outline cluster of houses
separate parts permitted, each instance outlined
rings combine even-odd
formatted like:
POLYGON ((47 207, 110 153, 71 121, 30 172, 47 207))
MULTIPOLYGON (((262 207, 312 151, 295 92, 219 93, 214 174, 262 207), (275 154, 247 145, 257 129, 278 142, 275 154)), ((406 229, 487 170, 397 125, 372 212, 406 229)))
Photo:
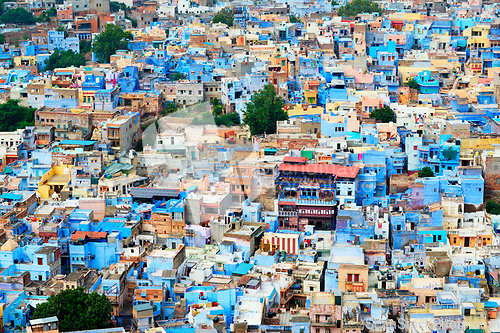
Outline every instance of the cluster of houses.
POLYGON ((4 332, 58 332, 58 317, 32 319, 34 308, 62 290, 79 288, 109 297, 114 327, 97 332, 196 333, 398 333, 479 333, 500 332, 500 216, 494 208, 500 191, 500 31, 499 4, 486 0, 452 1, 376 1, 383 11, 344 18, 335 14, 346 2, 292 0, 213 2, 201 0, 122 1, 127 10, 109 11, 117 4, 95 0, 31 0, 5 3, 5 10, 22 7, 39 17, 54 7, 58 14, 49 21, 29 28, 0 27, 7 42, 0 47, 0 100, 17 99, 20 105, 36 109, 32 125, 0 134, 0 324, 4 332), (220 104, 223 114, 236 113, 242 123, 253 96, 270 84, 282 100, 289 119, 276 122, 277 132, 251 136, 247 126, 217 127, 215 119, 198 120, 220 104), (115 24, 132 33, 127 49, 116 51, 107 65, 89 50, 87 66, 46 70, 46 62, 54 50, 82 52, 86 42, 92 43, 107 24, 115 24), (211 22, 214 15, 225 7, 233 11, 232 25, 211 22), (395 113, 392 121, 382 122, 372 112, 388 107, 395 113))

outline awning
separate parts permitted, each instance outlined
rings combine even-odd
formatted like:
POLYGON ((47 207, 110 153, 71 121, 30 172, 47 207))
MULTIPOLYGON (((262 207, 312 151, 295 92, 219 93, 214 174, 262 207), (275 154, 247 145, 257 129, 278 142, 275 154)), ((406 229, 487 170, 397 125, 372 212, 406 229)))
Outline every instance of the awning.
POLYGON ((23 198, 23 195, 19 194, 18 194, 7 192, 8 193, 3 193, 0 197, 0 198, 10 200, 19 200, 23 198))

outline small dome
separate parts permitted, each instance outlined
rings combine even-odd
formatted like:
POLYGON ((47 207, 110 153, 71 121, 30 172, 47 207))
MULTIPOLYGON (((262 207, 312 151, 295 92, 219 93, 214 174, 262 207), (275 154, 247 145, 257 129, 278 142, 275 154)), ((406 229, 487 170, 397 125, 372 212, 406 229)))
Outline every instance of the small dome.
POLYGON ((70 169, 66 166, 66 167, 63 172, 63 174, 67 175, 68 174, 70 173, 70 169))

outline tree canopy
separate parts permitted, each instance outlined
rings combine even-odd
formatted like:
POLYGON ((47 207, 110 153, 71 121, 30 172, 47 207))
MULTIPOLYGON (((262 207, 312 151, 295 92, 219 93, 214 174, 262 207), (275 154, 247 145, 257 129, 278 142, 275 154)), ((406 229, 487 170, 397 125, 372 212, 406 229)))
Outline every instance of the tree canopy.
POLYGON ((429 167, 423 167, 418 173, 418 177, 434 177, 435 175, 431 168, 429 167))
POLYGON ((120 10, 124 11, 125 13, 127 10, 127 6, 126 4, 114 1, 111 1, 110 4, 110 11, 113 12, 117 12, 120 10))
POLYGON ((224 107, 219 101, 217 98, 215 98, 212 100, 213 112, 214 116, 219 116, 223 113, 224 109, 224 107))
POLYGON ((500 215, 500 204, 498 201, 490 199, 491 200, 486 201, 486 206, 485 208, 487 213, 495 215, 500 215))
POLYGON ((165 101, 164 107, 162 111, 162 115, 165 116, 169 114, 171 114, 177 112, 178 108, 175 102, 167 101, 166 103, 165 101))
POLYGON ((9 0, 0 0, 0 15, 4 13, 5 11, 5 7, 4 3, 7 2, 9 2, 9 0))
POLYGON ((378 4, 370 0, 354 0, 351 2, 349 2, 343 6, 340 7, 337 13, 338 16, 347 17, 354 17, 362 13, 371 13, 376 12, 382 14, 383 10, 379 6, 378 4))
POLYGON ((420 89, 418 83, 412 78, 408 80, 407 85, 409 88, 418 90, 419 91, 420 89))
POLYGON ((80 53, 83 54, 89 53, 91 50, 92 45, 91 41, 87 40, 80 40, 79 43, 80 53))
POLYGON ((104 30, 97 36, 93 42, 92 46, 92 50, 95 54, 101 63, 102 62, 109 63, 111 56, 116 53, 117 50, 124 49, 128 49, 128 41, 133 39, 132 34, 128 32, 123 31, 121 27, 117 25, 111 24, 107 24, 104 30))
POLYGON ((47 60, 46 59, 44 70, 53 70, 57 68, 64 68, 73 66, 78 67, 86 65, 86 59, 82 54, 74 52, 73 50, 64 51, 60 51, 56 48, 47 60))
POLYGON ((292 23, 301 23, 301 22, 300 18, 299 18, 294 15, 289 15, 289 22, 292 23))
POLYGON ((9 11, 0 16, 0 20, 2 23, 13 24, 18 24, 22 25, 35 24, 35 19, 32 13, 31 13, 27 11, 23 8, 21 7, 17 7, 17 8, 9 10, 9 11))
POLYGON ((238 113, 233 112, 228 114, 217 116, 214 117, 215 124, 218 126, 225 126, 229 127, 231 126, 240 125, 240 118, 238 114, 238 113))
POLYGON ((38 16, 35 20, 38 22, 50 22, 52 17, 56 17, 57 15, 57 9, 55 8, 51 8, 38 16))
POLYGON ((229 26, 233 26, 234 20, 234 13, 232 9, 230 8, 225 8, 221 10, 216 14, 215 14, 212 20, 212 23, 223 23, 229 26))
POLYGON ((75 289, 67 289, 49 297, 47 302, 37 305, 34 311, 33 319, 55 316, 59 319, 59 328, 61 332, 87 330, 107 328, 111 326, 111 316, 112 308, 109 300, 106 296, 95 293, 86 293, 82 287, 75 289))
POLYGON ((62 32, 60 31, 64 32, 64 38, 66 38, 70 35, 69 34, 67 30, 64 26, 60 25, 59 26, 56 30, 57 31, 62 32))
POLYGON ((177 81, 186 79, 187 77, 184 73, 174 72, 170 74, 170 79, 173 81, 177 81))
POLYGON ((19 105, 19 100, 9 99, 6 103, 0 104, 0 131, 14 131, 21 128, 25 128, 27 126, 33 126, 35 117, 34 115, 36 110, 35 108, 29 108, 19 105))
POLYGON ((374 110, 369 114, 370 118, 374 118, 378 121, 385 123, 393 122, 395 119, 395 114, 393 110, 388 106, 385 106, 381 108, 377 108, 374 110))
POLYGON ((267 85, 261 90, 253 95, 251 101, 246 104, 246 110, 244 116, 243 122, 249 126, 252 135, 267 134, 271 134, 276 133, 277 125, 277 121, 288 120, 288 114, 284 109, 284 104, 282 99, 277 95, 273 85, 267 85))

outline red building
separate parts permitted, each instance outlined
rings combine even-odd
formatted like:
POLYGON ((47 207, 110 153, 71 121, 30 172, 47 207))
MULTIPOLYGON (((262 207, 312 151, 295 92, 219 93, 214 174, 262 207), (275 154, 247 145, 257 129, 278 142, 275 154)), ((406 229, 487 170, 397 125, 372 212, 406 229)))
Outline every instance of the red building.
POLYGON ((334 230, 333 224, 336 208, 338 201, 336 197, 337 182, 356 182, 359 167, 354 167, 326 164, 306 164, 304 160, 295 159, 287 159, 278 169, 279 173, 276 181, 278 200, 278 220, 280 229, 287 229, 303 231, 306 225, 313 225, 319 230, 334 230))

